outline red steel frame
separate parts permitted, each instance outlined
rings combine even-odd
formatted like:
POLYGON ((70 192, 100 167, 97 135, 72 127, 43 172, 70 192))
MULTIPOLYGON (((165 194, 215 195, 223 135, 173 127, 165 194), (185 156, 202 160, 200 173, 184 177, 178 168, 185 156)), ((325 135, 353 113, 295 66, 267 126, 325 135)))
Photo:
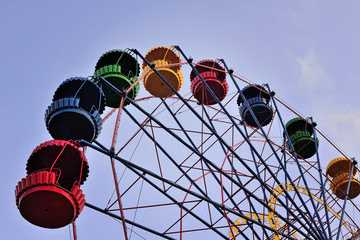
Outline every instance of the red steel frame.
MULTIPOLYGON (((128 239, 127 229, 125 223, 125 216, 124 211, 128 210, 157 207, 169 205, 176 205, 176 203, 169 203, 130 207, 123 207, 121 201, 121 197, 128 192, 131 187, 139 181, 141 177, 138 177, 121 195, 116 174, 114 160, 111 156, 111 163, 116 191, 117 196, 117 200, 108 207, 109 211, 120 211, 125 238, 128 239), (119 209, 110 209, 116 202, 118 200, 119 209)), ((191 170, 198 169, 203 173, 193 181, 196 182, 202 180, 204 185, 206 195, 208 195, 208 190, 206 176, 213 172, 217 171, 205 169, 203 165, 203 160, 200 159, 196 162, 187 166, 185 163, 190 156, 180 163, 180 167, 187 168, 186 173, 191 170), (201 168, 194 167, 200 162, 201 168)), ((183 239, 183 233, 210 229, 212 228, 183 229, 183 220, 189 212, 185 212, 180 207, 180 218, 166 229, 164 233, 169 234, 179 234, 180 238, 183 239), (177 231, 171 231, 178 222, 180 222, 180 229, 177 231)), ((201 143, 198 147, 203 154, 213 146, 218 143, 218 140, 213 141, 206 150, 203 145, 212 140, 212 134, 206 131, 202 122, 200 131, 188 130, 189 133, 198 133, 201 137, 201 143)), ((207 203, 208 213, 210 217, 210 222, 212 226, 221 221, 222 218, 226 219, 227 225, 217 226, 217 229, 228 228, 235 237, 232 225, 229 220, 228 212, 224 210, 224 217, 212 221, 211 212, 211 205, 207 203)), ((111 148, 115 150, 121 115, 124 98, 122 99, 118 110, 111 148)), ((235 150, 240 149, 245 144, 245 140, 236 143, 235 138, 236 133, 233 126, 230 125, 222 134, 224 135, 231 131, 232 147, 235 150)), ((220 168, 234 175, 241 175, 242 177, 249 178, 243 185, 243 187, 250 186, 253 180, 251 176, 230 170, 223 169, 225 165, 226 158, 231 155, 228 151, 220 168)), ((316 168, 315 163, 305 159, 300 159, 305 164, 302 166, 303 172, 316 180, 316 176, 312 175, 312 169, 316 168)), ((254 142, 262 143, 261 152, 261 156, 266 158, 264 160, 271 159, 271 155, 265 156, 265 149, 268 141, 255 138, 250 140, 254 142)), ((220 110, 212 106, 207 106, 207 109, 216 110, 211 119, 225 125, 230 123, 226 121, 214 118, 219 114, 223 114, 222 110, 220 110)), ((150 128, 153 137, 156 139, 155 130, 162 127, 154 126, 151 120, 148 119, 143 122, 143 127, 150 128)), ((341 207, 336 198, 328 193, 327 200, 330 208, 341 207)), ((159 155, 157 145, 154 144, 160 176, 164 177, 162 168, 161 159, 159 155)), ((220 184, 221 193, 221 200, 223 205, 230 200, 224 196, 224 188, 223 177, 220 173, 221 185, 220 184)), ((333 147, 342 155, 346 158, 346 155, 322 133, 317 129, 315 130, 333 147)), ((197 207, 203 200, 186 200, 188 192, 180 203, 185 204, 196 203, 191 210, 197 207)), ((117 155, 141 132, 140 128, 133 136, 129 138, 123 146, 118 150, 117 155)), ((297 116, 305 119, 293 110, 278 98, 274 97, 281 105, 297 116)), ((284 151, 283 158, 287 155, 291 157, 286 151, 282 145, 272 142, 270 143, 277 147, 277 151, 284 151)), ((280 177, 282 169, 277 165, 270 163, 268 165, 276 170, 275 175, 280 177)), ((267 175, 267 171, 264 167, 259 174, 263 175, 264 181, 270 181, 271 177, 267 175)), ((260 132, 253 128, 248 137, 256 136, 263 136, 260 132)), ((231 197, 236 196, 239 190, 236 191, 233 183, 231 183, 231 197)), ((145 73, 125 92, 127 93, 143 78, 146 73, 145 73)), ((165 100, 163 100, 154 109, 151 114, 155 114, 165 100)), ((267 137, 271 138, 272 121, 267 132, 267 137)), ((225 106, 235 98, 236 94, 230 95, 230 99, 223 105, 225 106)), ((175 180, 175 184, 185 177, 185 172, 175 180)), ((233 75, 238 79, 247 84, 253 85, 242 78, 233 75)), ((252 162, 260 166, 260 162, 253 159, 246 160, 252 162)), ((299 184, 302 176, 299 176, 293 180, 299 184)), ((240 205, 246 201, 250 201, 248 197, 237 203, 240 205)), ((104 119, 104 121, 117 110, 112 110, 104 119)), ((183 129, 172 127, 171 130, 181 132, 183 129)), ((163 181, 163 190, 168 191, 173 187, 166 188, 163 181)), ((246 224, 243 228, 244 232, 251 226, 246 224)), ((136 101, 139 102, 145 99, 150 99, 153 97, 145 97, 136 101)), ((175 111, 175 115, 181 110, 184 104, 175 111)), ((261 185, 253 189, 253 192, 257 192, 261 185)), ((275 189, 277 187, 273 181, 271 188, 275 189)), ((266 215, 266 210, 264 207, 262 214, 266 215)), ((204 117, 204 107, 202 107, 202 116, 204 117)), ((172 65, 165 65, 157 67, 168 67, 172 65)), ((190 98, 186 100, 192 102, 196 102, 190 98)), ((176 97, 171 97, 171 99, 180 100, 176 97)), ((290 209, 296 211, 291 204, 290 209)), ((309 199, 304 202, 308 205, 309 199)), ((191 190, 192 184, 187 188, 191 190)), ((332 221, 337 220, 333 216, 332 221)), ((234 119, 241 120, 233 116, 234 119)), ((357 211, 360 211, 356 205, 357 211)), ((211 68, 204 65, 203 67, 211 68)), ((249 214, 252 213, 250 208, 249 214)), ((74 226, 74 234, 75 232, 75 224, 74 226)), ((316 191, 321 191, 319 190, 312 189, 316 191)), ((273 236, 269 239, 275 238, 273 236)), ((355 204, 350 200, 353 205, 355 204)))

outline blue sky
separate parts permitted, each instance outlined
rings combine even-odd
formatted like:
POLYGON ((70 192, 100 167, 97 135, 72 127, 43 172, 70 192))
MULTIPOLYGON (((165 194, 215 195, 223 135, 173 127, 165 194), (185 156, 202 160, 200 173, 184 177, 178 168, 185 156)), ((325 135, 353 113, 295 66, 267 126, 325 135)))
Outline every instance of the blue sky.
MULTIPOLYGON (((222 58, 240 75, 255 83, 268 83, 278 96, 304 116, 313 116, 320 129, 351 157, 357 157, 359 153, 358 140, 360 133, 360 112, 358 106, 360 66, 359 1, 326 2, 314 0, 296 1, 172 1, 83 1, 54 1, 36 0, 32 1, 3 1, 0 11, 0 24, 2 35, 0 39, 0 61, 2 92, 0 96, 2 113, 1 123, 3 130, 0 147, 2 155, 1 180, 2 195, 1 202, 3 212, 0 227, 4 239, 69 239, 68 227, 57 230, 49 230, 36 227, 23 220, 15 206, 14 189, 17 182, 24 177, 27 158, 35 147, 50 138, 44 123, 44 113, 51 100, 53 93, 61 82, 70 77, 91 75, 98 57, 105 51, 116 48, 135 48, 144 54, 151 48, 161 45, 180 45, 185 52, 196 60, 222 58)), ((115 234, 121 234, 120 229, 115 229, 114 221, 103 227, 102 220, 108 217, 87 210, 86 217, 97 219, 90 223, 92 236, 103 231, 113 240, 115 234)), ((79 227, 79 239, 91 239, 84 230, 79 227)), ((143 87, 140 94, 145 94, 143 87)))

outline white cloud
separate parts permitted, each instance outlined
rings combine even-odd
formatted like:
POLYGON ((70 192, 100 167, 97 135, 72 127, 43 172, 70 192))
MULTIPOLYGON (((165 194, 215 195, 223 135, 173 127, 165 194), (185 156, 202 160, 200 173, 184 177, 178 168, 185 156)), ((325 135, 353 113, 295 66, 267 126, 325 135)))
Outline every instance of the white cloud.
POLYGON ((299 107, 304 111, 310 113, 314 120, 318 123, 318 127, 343 150, 348 156, 352 156, 358 152, 358 136, 360 136, 360 112, 356 112, 356 110, 344 107, 342 100, 343 99, 335 85, 334 78, 329 74, 331 70, 326 71, 317 57, 315 49, 312 48, 307 50, 304 56, 296 58, 296 59, 301 69, 301 75, 297 81, 298 93, 301 94, 302 106, 299 107))
POLYGON ((326 115, 328 109, 324 108, 324 106, 328 106, 334 99, 334 94, 337 94, 334 90, 332 79, 327 73, 318 59, 315 48, 310 48, 305 52, 304 56, 295 58, 297 63, 299 67, 300 73, 298 77, 290 87, 291 91, 295 94, 291 97, 297 99, 295 100, 301 104, 296 105, 301 114, 315 117, 315 121, 319 115, 326 115))
POLYGON ((315 91, 319 88, 330 88, 332 84, 328 81, 326 81, 326 74, 320 63, 318 61, 315 50, 313 47, 306 52, 304 57, 297 57, 296 59, 298 63, 299 63, 301 67, 301 71, 302 75, 298 82, 302 88, 305 88, 305 90, 315 90, 315 91))

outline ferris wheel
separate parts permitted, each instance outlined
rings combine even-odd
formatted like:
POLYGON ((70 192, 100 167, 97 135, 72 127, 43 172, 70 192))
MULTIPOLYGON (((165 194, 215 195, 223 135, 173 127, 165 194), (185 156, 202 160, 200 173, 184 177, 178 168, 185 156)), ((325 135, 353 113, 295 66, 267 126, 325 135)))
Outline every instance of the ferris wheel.
POLYGON ((187 56, 179 46, 161 47, 154 47, 144 56, 135 49, 111 50, 101 56, 95 66, 95 71, 90 78, 76 77, 68 79, 59 86, 45 114, 46 127, 54 139, 40 144, 29 157, 26 168, 27 174, 15 187, 16 203, 22 216, 31 223, 44 228, 57 228, 72 224, 75 229, 75 221, 85 206, 118 220, 123 239, 333 239, 358 239, 360 232, 356 217, 360 211, 353 200, 360 194, 359 172, 354 159, 348 157, 321 132, 311 117, 303 117, 280 100, 268 84, 254 84, 240 77, 221 59, 195 61, 187 56), (114 194, 108 197, 107 206, 94 206, 81 189, 81 185, 85 184, 91 168, 86 157, 85 149, 102 153, 104 157, 110 159, 113 181, 107 184, 114 187, 114 194), (102 131, 110 120, 114 129, 110 146, 99 141, 102 131), (333 154, 332 159, 323 159, 323 151, 333 154), (141 81, 146 92, 143 96, 139 95, 141 81), (141 76, 139 60, 143 60, 141 76))

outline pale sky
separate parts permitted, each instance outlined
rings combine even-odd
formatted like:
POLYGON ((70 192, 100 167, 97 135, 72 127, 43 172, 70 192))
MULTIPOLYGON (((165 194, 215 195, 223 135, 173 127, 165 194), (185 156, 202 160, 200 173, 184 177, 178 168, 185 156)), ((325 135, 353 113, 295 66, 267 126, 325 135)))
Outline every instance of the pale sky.
MULTIPOLYGON (((1 139, 2 167, 1 166, 2 214, 0 227, 2 239, 70 239, 69 227, 53 230, 36 227, 23 219, 16 208, 14 192, 15 186, 26 174, 26 162, 33 149, 41 143, 51 139, 44 122, 44 114, 58 85, 69 77, 80 76, 86 77, 92 75, 98 57, 107 50, 114 49, 137 48, 143 55, 154 46, 179 45, 187 55, 197 60, 223 58, 235 73, 255 83, 268 83, 280 98, 305 117, 312 116, 318 124, 319 129, 331 139, 350 157, 359 157, 358 139, 360 135, 360 113, 358 105, 360 67, 360 14, 360 2, 352 0, 339 2, 310 0, 300 1, 186 1, 114 1, 47 1, 43 0, 25 1, 12 1, 4 0, 0 9, 0 24, 2 35, 0 42, 2 85, 1 101, 3 134, 1 139)), ((78 235, 80 239, 123 239, 120 224, 106 216, 85 208, 78 220, 78 235)), ((86 184, 85 197, 94 204, 98 201, 91 189, 107 188, 92 177, 86 184)), ((110 171, 108 158, 100 164, 89 158, 91 174, 91 163, 110 171)), ((139 96, 148 95, 142 86, 139 96)), ((332 159, 324 159, 324 167, 332 159)), ((189 89, 182 89, 182 94, 188 93, 189 89)), ((190 80, 186 71, 185 82, 190 80)), ((112 130, 105 128, 110 136, 112 130)))

